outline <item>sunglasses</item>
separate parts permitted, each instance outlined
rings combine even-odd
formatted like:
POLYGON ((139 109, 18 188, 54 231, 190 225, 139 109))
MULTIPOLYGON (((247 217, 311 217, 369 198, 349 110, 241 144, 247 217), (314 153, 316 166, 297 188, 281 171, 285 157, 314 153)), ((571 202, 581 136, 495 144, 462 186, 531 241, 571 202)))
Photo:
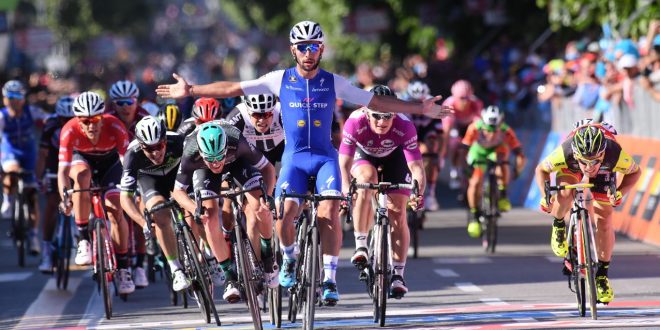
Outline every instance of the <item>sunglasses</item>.
POLYGON ((10 94, 6 96, 9 100, 23 100, 24 98, 24 96, 22 95, 14 95, 10 94))
POLYGON ((250 114, 253 118, 258 119, 265 119, 270 118, 273 116, 273 112, 261 113, 254 112, 250 114))
POLYGON ((212 163, 222 161, 225 157, 224 153, 223 155, 220 155, 212 157, 202 157, 204 161, 209 162, 207 163, 212 163))
POLYGON ((117 106, 121 106, 120 107, 133 105, 136 101, 135 100, 131 98, 132 99, 127 99, 115 100, 114 102, 117 106))
POLYGON ((603 161, 603 159, 604 158, 600 157, 596 159, 588 159, 576 157, 577 161, 583 165, 586 166, 593 167, 597 165, 603 161))
POLYGON ((148 146, 150 145, 141 145, 142 150, 143 150, 146 152, 153 153, 151 152, 159 151, 164 147, 166 143, 165 141, 162 141, 154 145, 148 146))
POLYGON ((394 115, 391 113, 382 114, 374 113, 370 113, 371 117, 376 120, 388 120, 392 119, 394 115))
POLYGON ((312 53, 316 53, 320 48, 321 47, 320 44, 297 44, 296 47, 298 51, 302 53, 306 53, 308 50, 312 53))
POLYGON ((79 124, 80 123, 84 125, 87 126, 91 124, 97 124, 102 120, 103 116, 101 115, 95 115, 97 116, 89 117, 78 117, 79 124))

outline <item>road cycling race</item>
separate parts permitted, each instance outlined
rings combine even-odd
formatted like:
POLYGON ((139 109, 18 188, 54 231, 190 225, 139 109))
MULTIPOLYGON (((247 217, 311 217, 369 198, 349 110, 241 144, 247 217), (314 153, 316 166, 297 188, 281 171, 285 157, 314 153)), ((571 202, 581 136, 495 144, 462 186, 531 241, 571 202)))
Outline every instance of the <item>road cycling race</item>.
POLYGON ((600 329, 660 329, 660 131, 653 127, 660 122, 660 5, 657 1, 557 0, 347 1, 127 0, 0 0, 0 181, 0 328, 5 329, 600 329))

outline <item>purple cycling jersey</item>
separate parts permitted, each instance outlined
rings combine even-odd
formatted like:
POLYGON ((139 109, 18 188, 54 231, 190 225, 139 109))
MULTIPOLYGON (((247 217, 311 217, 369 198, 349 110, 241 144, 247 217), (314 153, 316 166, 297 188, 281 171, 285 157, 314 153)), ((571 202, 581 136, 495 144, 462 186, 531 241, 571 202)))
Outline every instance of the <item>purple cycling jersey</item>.
POLYGON ((406 161, 409 162, 422 159, 417 142, 417 135, 415 127, 411 121, 403 115, 399 114, 395 114, 391 128, 386 134, 380 135, 372 131, 369 124, 369 119, 363 108, 353 112, 344 125, 342 142, 339 149, 339 153, 344 155, 353 156, 358 147, 368 155, 379 158, 387 156, 400 146, 402 147, 406 161))

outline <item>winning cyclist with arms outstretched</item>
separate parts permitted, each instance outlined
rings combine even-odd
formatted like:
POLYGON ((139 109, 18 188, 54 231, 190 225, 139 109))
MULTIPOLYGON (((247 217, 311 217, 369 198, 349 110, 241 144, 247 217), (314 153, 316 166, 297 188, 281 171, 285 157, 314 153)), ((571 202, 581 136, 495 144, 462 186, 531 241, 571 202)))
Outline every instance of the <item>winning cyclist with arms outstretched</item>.
MULTIPOLYGON (((438 118, 446 116, 452 112, 451 108, 438 105, 434 102, 441 100, 440 96, 430 98, 422 103, 410 103, 386 96, 377 96, 351 85, 347 79, 318 68, 324 49, 324 35, 319 24, 304 20, 293 27, 290 34, 290 50, 297 66, 284 70, 274 71, 256 80, 238 82, 220 81, 205 85, 190 85, 182 78, 175 74, 176 84, 158 86, 157 93, 163 97, 208 96, 224 98, 247 94, 272 93, 279 96, 286 141, 282 166, 276 187, 276 196, 285 188, 288 192, 306 193, 308 178, 313 175, 317 178, 316 189, 319 193, 327 195, 341 195, 341 181, 338 163, 338 155, 331 142, 331 128, 333 111, 338 98, 382 112, 398 112, 422 114, 438 118)), ((318 215, 322 246, 323 262, 325 271, 322 298, 328 304, 334 304, 339 299, 335 279, 335 273, 341 242, 341 227, 339 223, 339 201, 322 201, 319 206, 318 215)), ((284 248, 284 262, 280 277, 280 284, 288 288, 296 282, 294 272, 296 260, 294 241, 295 237, 294 219, 298 213, 298 200, 289 198, 284 204, 284 218, 277 222, 277 231, 284 248)))

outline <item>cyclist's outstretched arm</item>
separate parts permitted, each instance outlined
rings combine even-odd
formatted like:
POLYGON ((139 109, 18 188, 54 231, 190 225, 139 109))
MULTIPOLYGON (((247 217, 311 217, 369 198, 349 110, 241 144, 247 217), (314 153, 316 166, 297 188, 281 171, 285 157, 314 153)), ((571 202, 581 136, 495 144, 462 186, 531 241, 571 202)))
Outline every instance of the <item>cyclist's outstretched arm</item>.
POLYGON ((126 191, 122 191, 120 194, 120 200, 121 206, 125 213, 134 221, 143 228, 145 226, 146 222, 142 214, 137 206, 135 202, 134 195, 132 192, 126 191))
POLYGON ((209 97, 215 97, 226 98, 244 95, 242 88, 241 90, 240 82, 218 81, 209 84, 201 85, 191 85, 182 77, 175 73, 173 73, 173 77, 178 81, 175 84, 159 85, 156 90, 158 95, 165 98, 180 98, 188 96, 195 97, 200 97, 204 96, 209 97))

